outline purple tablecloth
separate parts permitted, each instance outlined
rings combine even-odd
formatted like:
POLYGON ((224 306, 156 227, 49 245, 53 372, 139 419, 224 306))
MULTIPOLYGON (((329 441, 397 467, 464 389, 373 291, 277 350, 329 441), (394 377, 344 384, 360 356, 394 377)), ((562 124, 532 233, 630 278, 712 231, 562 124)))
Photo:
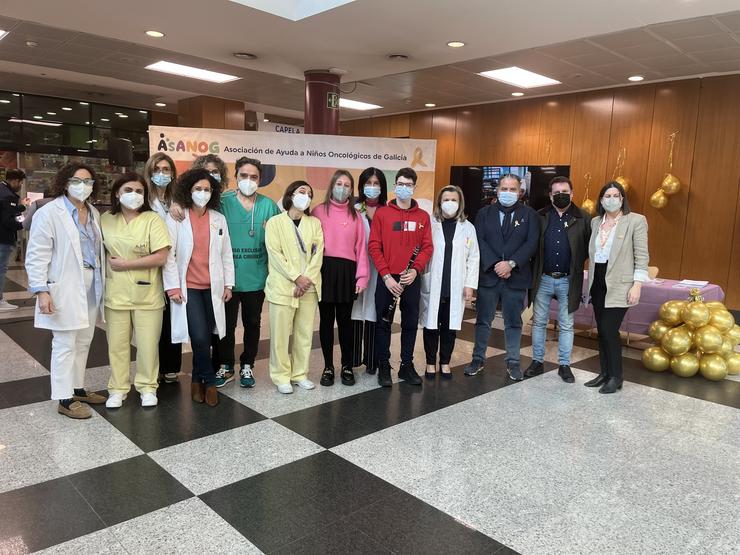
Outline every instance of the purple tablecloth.
MULTIPOLYGON (((659 307, 668 300, 684 300, 688 298, 690 289, 673 287, 677 280, 659 280, 662 283, 648 282, 643 284, 640 301, 637 305, 628 310, 620 329, 623 331, 646 335, 650 324, 659 318, 659 307)), ((596 327, 592 306, 582 302, 575 314, 575 324, 580 327, 596 327)), ((724 301, 724 293, 719 285, 709 284, 701 289, 701 293, 706 301, 724 301)), ((588 272, 584 270, 584 277, 582 293, 584 299, 588 299, 588 272)), ((550 310, 550 319, 557 320, 557 303, 553 300, 550 310)))

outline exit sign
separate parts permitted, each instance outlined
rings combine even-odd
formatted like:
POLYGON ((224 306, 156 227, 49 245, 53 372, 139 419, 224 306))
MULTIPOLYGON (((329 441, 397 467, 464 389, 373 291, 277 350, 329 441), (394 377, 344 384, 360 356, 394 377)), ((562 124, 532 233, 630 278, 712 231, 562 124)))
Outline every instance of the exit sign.
POLYGON ((339 109, 339 94, 334 92, 327 92, 327 108, 334 109, 339 109))

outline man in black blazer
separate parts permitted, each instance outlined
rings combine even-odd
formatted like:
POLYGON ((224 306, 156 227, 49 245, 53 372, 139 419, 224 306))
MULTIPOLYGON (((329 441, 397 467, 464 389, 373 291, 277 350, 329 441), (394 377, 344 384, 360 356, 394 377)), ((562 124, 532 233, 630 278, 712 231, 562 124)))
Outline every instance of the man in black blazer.
POLYGON ((523 310, 526 291, 532 287, 532 259, 538 247, 540 223, 536 212, 519 201, 521 178, 512 174, 507 174, 500 179, 496 202, 478 212, 475 223, 480 251, 481 267, 476 305, 477 313, 475 332, 475 345, 471 363, 465 368, 465 375, 472 376, 484 369, 486 351, 490 335, 491 326, 499 300, 502 306, 505 328, 506 357, 507 371, 511 379, 518 381, 524 379, 520 366, 521 314, 523 310))

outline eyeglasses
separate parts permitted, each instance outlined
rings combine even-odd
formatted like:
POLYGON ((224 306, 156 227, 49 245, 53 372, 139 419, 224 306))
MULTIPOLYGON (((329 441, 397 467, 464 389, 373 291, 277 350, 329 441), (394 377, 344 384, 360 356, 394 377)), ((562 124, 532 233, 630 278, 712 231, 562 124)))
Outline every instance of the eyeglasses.
POLYGON ((414 183, 412 182, 396 182, 395 185, 398 186, 410 187, 414 187, 414 183))
POLYGON ((157 173, 165 175, 171 175, 172 171, 171 168, 167 167, 165 168, 157 168, 154 173, 157 174, 157 173))
POLYGON ((85 179, 74 177, 73 177, 68 180, 68 184, 71 185, 76 185, 83 184, 89 186, 93 186, 95 182, 95 180, 91 178, 85 179))

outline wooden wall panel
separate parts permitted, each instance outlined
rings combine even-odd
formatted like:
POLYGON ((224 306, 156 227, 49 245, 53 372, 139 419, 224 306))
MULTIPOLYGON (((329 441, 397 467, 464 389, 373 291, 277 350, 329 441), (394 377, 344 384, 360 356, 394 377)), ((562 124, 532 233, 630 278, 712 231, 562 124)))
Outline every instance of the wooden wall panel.
POLYGON ((454 159, 457 111, 456 109, 450 109, 448 110, 441 110, 433 112, 432 125, 432 138, 437 140, 436 149, 435 176, 435 192, 445 185, 449 184, 450 176, 450 168, 453 164, 454 159))
POLYGON ((355 136, 361 136, 368 137, 373 136, 373 124, 371 119, 364 119, 360 120, 355 120, 355 136))
POLYGON ((481 106, 462 107, 457 110, 455 133, 454 158, 454 165, 476 165, 480 163, 480 156, 481 140, 483 124, 483 110, 481 106))
POLYGON ((503 164, 507 163, 501 157, 506 155, 505 149, 506 139, 504 130, 513 120, 511 110, 507 110, 505 103, 495 103, 493 104, 483 105, 483 108, 479 164, 503 164))
POLYGON ((740 183, 740 106, 737 101, 740 84, 740 75, 704 78, 701 87, 698 122, 687 217, 681 273, 694 279, 702 279, 719 284, 728 292, 730 300, 737 299, 738 292, 735 288, 737 277, 733 276, 732 289, 728 291, 729 276, 733 251, 733 235, 736 231, 738 189, 740 183))
POLYGON ((409 138, 429 139, 432 138, 432 128, 433 112, 429 111, 419 112, 410 114, 409 129, 409 138))
POLYGON ((384 117, 380 117, 372 118, 372 136, 377 137, 390 137, 390 119, 389 115, 384 117))
POLYGON ((409 114, 398 114, 390 117, 390 137, 399 138, 408 138, 410 134, 409 130, 410 118, 409 114))
MULTIPOLYGON (((726 296, 725 303, 730 307, 736 310, 740 310, 740 185, 738 188, 738 195, 735 212, 734 232, 732 242, 731 261, 726 290, 726 296)), ((740 133, 740 128, 737 132, 740 133)))
POLYGON ((650 264, 659 268, 661 277, 675 278, 690 277, 681 275, 681 263, 693 158, 700 92, 700 81, 696 79, 658 84, 656 89, 648 165, 645 182, 645 200, 642 212, 648 218, 649 230, 650 264), (678 193, 670 197, 668 205, 660 210, 652 207, 647 200, 659 187, 667 172, 667 160, 670 149, 668 136, 678 130, 674 147, 674 159, 672 171, 683 183, 678 193))
POLYGON ((513 150, 505 163, 513 165, 520 165, 533 164, 537 157, 538 153, 539 132, 542 107, 542 101, 538 100, 533 100, 529 101, 513 103, 519 107, 513 114, 513 125, 511 129, 505 130, 507 133, 511 133, 513 139, 512 144, 513 150))
POLYGON ((244 103, 240 101, 224 100, 223 108, 224 118, 224 129, 245 130, 245 110, 244 103))
POLYGON ((357 120, 351 120, 345 121, 340 122, 340 135, 351 136, 355 136, 357 127, 357 120))
POLYGON ((571 157, 571 179, 574 185, 574 195, 578 204, 582 202, 586 183, 585 175, 590 172, 592 179, 589 193, 591 199, 596 201, 598 193, 605 180, 613 102, 613 91, 596 91, 576 95, 575 100, 574 120, 571 157))
POLYGON ((615 90, 611 126, 609 153, 607 164, 607 179, 617 177, 614 172, 620 148, 626 148, 626 160, 621 174, 629 180, 631 185, 628 197, 632 209, 642 214, 646 188, 645 179, 652 126, 655 90, 654 85, 646 85, 615 90))
POLYGON ((569 165, 572 147, 575 106, 575 99, 573 95, 544 100, 542 104, 539 130, 537 154, 531 163, 545 165, 569 165))
POLYGON ((151 125, 166 126, 178 126, 178 114, 156 111, 150 111, 150 117, 151 125))

